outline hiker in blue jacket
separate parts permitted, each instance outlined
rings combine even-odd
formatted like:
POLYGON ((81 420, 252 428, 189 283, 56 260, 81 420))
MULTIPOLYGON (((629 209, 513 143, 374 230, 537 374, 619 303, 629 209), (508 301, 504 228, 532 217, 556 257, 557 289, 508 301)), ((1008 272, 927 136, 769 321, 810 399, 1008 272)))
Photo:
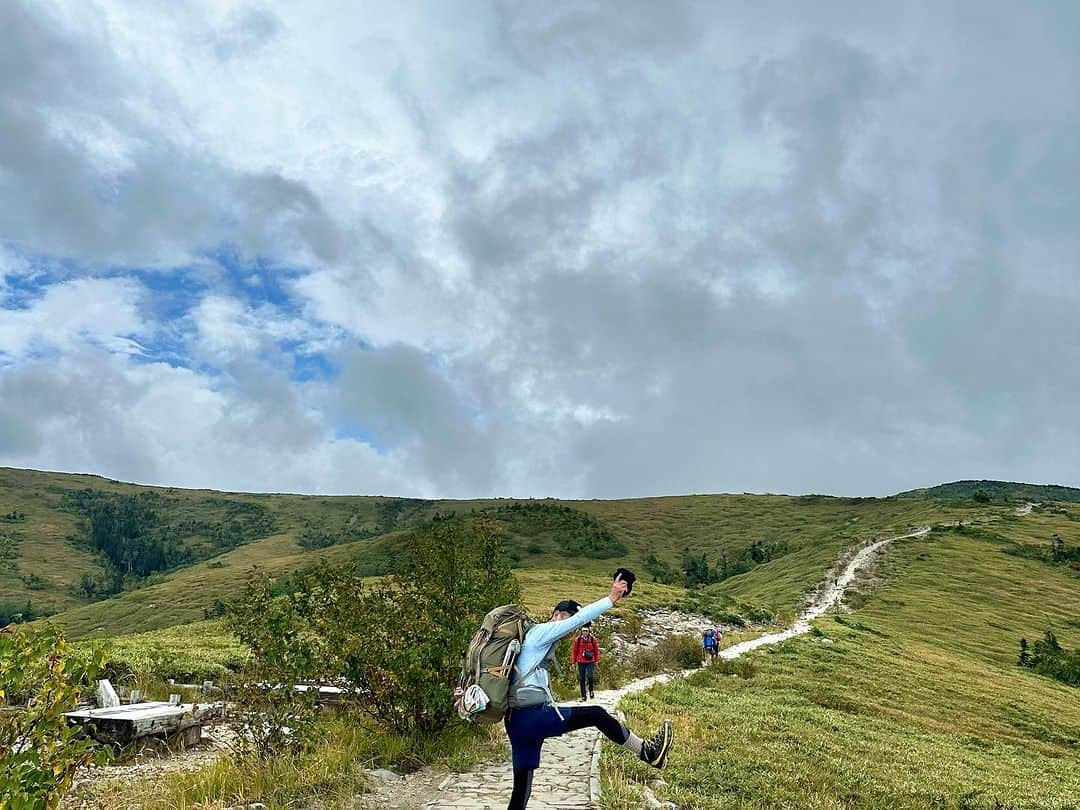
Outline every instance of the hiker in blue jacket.
POLYGON ((514 784, 508 810, 525 810, 531 793, 534 770, 539 766, 542 746, 545 739, 583 728, 596 727, 612 741, 632 751, 647 763, 657 768, 663 767, 673 739, 672 721, 665 720, 661 729, 649 740, 643 740, 600 706, 558 706, 551 690, 547 667, 554 659, 554 649, 559 640, 597 618, 615 604, 628 590, 628 583, 619 575, 614 580, 609 596, 583 607, 573 600, 560 601, 554 608, 549 621, 532 627, 526 635, 515 666, 518 673, 515 701, 505 720, 505 727, 511 743, 514 784))

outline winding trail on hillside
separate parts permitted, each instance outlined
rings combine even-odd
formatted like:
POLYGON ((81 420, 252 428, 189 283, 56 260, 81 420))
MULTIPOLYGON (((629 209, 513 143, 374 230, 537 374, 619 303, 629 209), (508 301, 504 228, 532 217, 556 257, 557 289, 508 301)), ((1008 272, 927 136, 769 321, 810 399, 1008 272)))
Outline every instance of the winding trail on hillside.
MULTIPOLYGON (((364 797, 369 806, 399 810, 418 808, 455 808, 459 810, 504 810, 512 788, 512 772, 508 755, 506 761, 488 763, 471 772, 446 775, 436 784, 436 778, 428 771, 382 786, 375 792, 364 797)), ((545 741, 541 768, 536 771, 530 810, 589 810, 596 807, 601 792, 599 766, 603 736, 593 728, 545 741)), ((870 568, 885 547, 893 542, 927 535, 931 528, 927 526, 908 533, 874 541, 862 547, 845 563, 839 576, 827 579, 827 584, 816 594, 791 627, 786 630, 761 636, 723 649, 719 655, 729 661, 758 648, 779 643, 808 632, 812 621, 837 606, 859 574, 870 568)), ((659 675, 639 680, 618 689, 598 691, 590 703, 614 712, 622 697, 690 674, 697 670, 689 670, 673 675, 659 675)), ((651 733, 647 728, 638 733, 651 733)))

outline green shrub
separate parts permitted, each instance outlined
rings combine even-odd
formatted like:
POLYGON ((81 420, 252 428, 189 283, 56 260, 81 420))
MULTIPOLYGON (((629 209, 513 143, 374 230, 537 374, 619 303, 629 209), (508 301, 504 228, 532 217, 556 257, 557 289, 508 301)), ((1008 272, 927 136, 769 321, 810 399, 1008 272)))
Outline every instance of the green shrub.
POLYGON ((91 688, 104 662, 104 655, 99 648, 84 656, 75 654, 61 634, 53 628, 38 631, 11 628, 0 634, 0 705, 17 706, 17 711, 0 713, 0 810, 26 810, 55 807, 72 782, 77 769, 92 762, 105 763, 107 752, 67 722, 62 714, 75 708, 80 691, 91 688))
POLYGON ((358 705, 386 728, 402 734, 436 731, 444 727, 452 715, 452 694, 460 669, 461 656, 484 615, 493 607, 518 600, 519 593, 496 522, 482 515, 469 520, 445 519, 427 525, 404 538, 398 573, 373 585, 365 585, 357 570, 325 563, 292 579, 289 593, 274 599, 270 578, 254 578, 243 601, 233 608, 233 625, 240 638, 252 647, 257 658, 299 680, 314 678, 337 681, 357 691, 358 705))
POLYGON ((749 679, 755 676, 757 672, 757 667, 752 657, 744 655, 734 659, 726 659, 720 658, 711 666, 722 674, 733 675, 737 675, 744 679, 749 679))
POLYGON ((654 646, 637 650, 630 661, 630 666, 640 677, 661 672, 697 668, 701 666, 702 660, 701 644, 696 636, 685 634, 678 634, 665 637, 654 646))
POLYGON ((1051 677, 1073 686, 1080 686, 1080 649, 1070 651, 1063 649, 1052 631, 1046 630, 1044 637, 1029 647, 1026 639, 1020 639, 1020 652, 1018 664, 1031 669, 1040 674, 1051 677))
POLYGON ((314 648, 306 632, 295 601, 288 598, 274 598, 272 591, 272 578, 260 571, 249 578, 242 596, 229 606, 229 623, 234 632, 253 652, 248 666, 240 672, 231 688, 230 718, 239 731, 237 748, 241 757, 265 760, 284 754, 300 754, 309 749, 315 717, 315 692, 297 692, 293 687, 309 679, 317 669, 314 648))

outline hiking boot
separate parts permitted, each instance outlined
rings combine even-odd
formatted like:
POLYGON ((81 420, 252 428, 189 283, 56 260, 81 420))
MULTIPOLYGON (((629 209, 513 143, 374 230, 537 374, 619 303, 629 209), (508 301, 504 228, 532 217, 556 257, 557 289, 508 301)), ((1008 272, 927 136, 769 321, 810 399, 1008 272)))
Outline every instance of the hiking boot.
POLYGON ((595 699, 595 694, 594 692, 590 690, 589 694, 589 698, 591 699, 595 699))
POLYGON ((640 758, 645 762, 656 768, 663 768, 673 739, 673 728, 670 720, 665 720, 660 730, 650 739, 643 741, 640 758))

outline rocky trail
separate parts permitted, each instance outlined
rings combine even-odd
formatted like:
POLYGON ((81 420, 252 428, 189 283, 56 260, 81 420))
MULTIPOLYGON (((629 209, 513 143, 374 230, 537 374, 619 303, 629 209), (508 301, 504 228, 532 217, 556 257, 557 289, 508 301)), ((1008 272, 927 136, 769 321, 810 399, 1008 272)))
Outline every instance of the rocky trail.
MULTIPOLYGON (((506 760, 486 764, 470 772, 445 775, 424 771, 382 783, 374 792, 363 797, 363 807, 397 810, 420 810, 424 808, 452 808, 478 810, 504 810, 513 786, 508 750, 506 760)), ((599 762, 602 737, 596 729, 587 729, 545 742, 541 768, 536 772, 530 810, 585 810, 596 807, 600 794, 599 762)), ((761 636, 723 649, 719 655, 730 660, 761 647, 779 643, 809 631, 811 622, 839 604, 847 590, 869 569, 886 546, 894 541, 924 536, 930 532, 930 526, 909 533, 874 541, 860 548, 845 562, 838 563, 839 575, 829 577, 825 586, 817 592, 792 626, 786 630, 761 636)), ((690 674, 691 670, 675 675, 660 675, 636 681, 616 690, 598 691, 592 703, 614 712, 621 697, 690 674)))

